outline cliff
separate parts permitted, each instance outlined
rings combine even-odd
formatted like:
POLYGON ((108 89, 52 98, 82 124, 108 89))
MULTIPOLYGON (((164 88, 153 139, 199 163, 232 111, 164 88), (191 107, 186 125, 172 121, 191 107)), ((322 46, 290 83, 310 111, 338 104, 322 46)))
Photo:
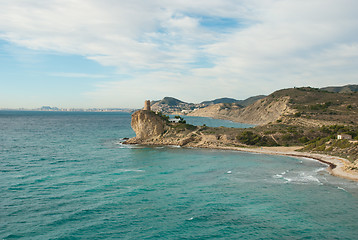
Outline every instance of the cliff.
POLYGON ((208 117, 217 118, 258 125, 266 125, 264 124, 279 122, 309 127, 315 126, 332 125, 338 124, 347 125, 358 125, 358 92, 344 93, 337 93, 309 87, 303 87, 301 88, 292 88, 279 90, 260 100, 244 108, 236 104, 218 104, 193 111, 188 115, 195 116, 208 117))
POLYGON ((184 123, 170 123, 163 117, 151 111, 140 110, 132 114, 131 128, 136 132, 136 137, 130 139, 123 143, 128 144, 136 144, 159 145, 173 145, 193 147, 205 147, 232 146, 243 146, 243 145, 235 141, 237 132, 233 129, 226 129, 231 131, 230 132, 214 133, 212 128, 201 126, 195 126, 184 123))
POLYGON ((216 118, 229 120, 239 122, 253 124, 258 125, 262 125, 266 124, 270 122, 274 122, 284 116, 295 112, 288 106, 289 97, 282 97, 275 99, 269 97, 261 99, 250 105, 244 108, 234 104, 217 104, 206 107, 207 108, 198 109, 187 115, 196 116, 216 118))
POLYGON ((166 128, 166 125, 165 120, 158 115, 151 111, 145 110, 139 110, 132 114, 131 126, 134 131, 135 131, 136 135, 136 137, 129 140, 128 139, 128 143, 135 143, 140 142, 146 139, 157 137, 163 134, 166 128))

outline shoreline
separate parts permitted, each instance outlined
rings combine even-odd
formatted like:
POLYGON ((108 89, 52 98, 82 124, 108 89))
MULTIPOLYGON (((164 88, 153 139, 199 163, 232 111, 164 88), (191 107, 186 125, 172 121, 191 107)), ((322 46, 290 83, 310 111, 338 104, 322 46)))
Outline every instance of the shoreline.
POLYGON ((345 165, 350 163, 348 160, 340 157, 322 154, 303 152, 299 152, 295 151, 302 147, 260 147, 254 148, 234 147, 230 147, 218 146, 216 147, 209 147, 207 148, 215 149, 232 150, 246 152, 256 153, 263 154, 276 155, 296 157, 303 158, 309 158, 324 163, 328 165, 327 171, 332 175, 338 177, 344 178, 349 180, 358 181, 358 172, 347 171, 345 168, 345 165))
MULTIPOLYGON (((347 159, 336 156, 315 153, 303 152, 297 152, 296 150, 303 148, 299 146, 287 147, 282 146, 278 147, 255 147, 251 148, 239 147, 213 146, 194 145, 189 147, 192 148, 213 149, 224 150, 239 151, 244 152, 264 154, 286 156, 302 158, 307 158, 315 160, 324 163, 328 165, 327 171, 334 176, 339 177, 358 182, 358 172, 349 171, 346 170, 345 165, 349 164, 351 163, 347 159)), ((169 146, 169 144, 151 144, 147 142, 139 145, 158 146, 169 146)), ((133 144, 133 143, 123 143, 126 144, 133 144)), ((179 146, 184 148, 186 146, 179 146)), ((135 145, 139 143, 134 143, 135 145)))

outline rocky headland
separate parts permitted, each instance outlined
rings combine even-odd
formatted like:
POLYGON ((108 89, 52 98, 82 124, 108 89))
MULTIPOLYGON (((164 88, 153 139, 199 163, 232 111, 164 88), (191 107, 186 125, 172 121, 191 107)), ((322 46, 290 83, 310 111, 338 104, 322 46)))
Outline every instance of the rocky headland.
POLYGON ((329 171, 334 175, 357 181, 358 181, 357 162, 352 162, 344 158, 336 156, 331 156, 326 154, 302 151, 303 146, 295 146, 291 147, 280 146, 272 139, 266 139, 253 132, 243 129, 234 129, 221 127, 219 128, 212 128, 204 126, 195 126, 184 123, 173 123, 169 122, 167 117, 148 110, 140 110, 132 114, 132 120, 131 125, 137 136, 128 140, 124 144, 162 145, 173 145, 187 147, 221 149, 234 150, 267 154, 284 155, 298 157, 306 157, 316 159, 329 165, 329 171), (261 138, 261 145, 252 145, 249 141, 255 141, 255 138, 261 138), (260 146, 266 144, 266 147, 260 146), (272 145, 269 144, 271 141, 272 145))
POLYGON ((284 89, 276 91, 267 96, 257 96, 241 101, 229 98, 224 98, 195 105, 186 103, 174 98, 165 98, 150 105, 132 115, 132 127, 136 133, 136 137, 125 142, 131 144, 162 145, 176 145, 186 147, 213 148, 260 152, 268 154, 278 154, 313 158, 321 161, 330 164, 333 174, 357 180, 358 164, 358 85, 349 85, 342 87, 333 87, 322 89, 308 87, 284 89), (161 112, 172 114, 197 116, 231 120, 238 122, 254 124, 255 127, 246 129, 218 127, 196 126, 186 124, 184 120, 176 123, 169 121, 169 117, 162 114, 161 112), (338 136, 346 136, 339 140, 338 136), (184 110, 185 114, 180 114, 184 110))

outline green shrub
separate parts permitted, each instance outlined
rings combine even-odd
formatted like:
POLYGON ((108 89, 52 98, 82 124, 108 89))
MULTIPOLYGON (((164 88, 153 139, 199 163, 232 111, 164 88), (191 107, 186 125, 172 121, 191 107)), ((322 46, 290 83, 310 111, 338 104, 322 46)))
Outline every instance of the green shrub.
POLYGON ((197 126, 192 125, 190 124, 184 123, 180 123, 175 125, 172 127, 178 130, 183 130, 187 129, 188 130, 193 131, 197 129, 197 126))
POLYGON ((297 112, 293 115, 296 117, 299 117, 303 114, 301 112, 297 112))
POLYGON ((272 137, 265 136, 261 136, 251 131, 245 131, 237 135, 236 139, 240 142, 248 145, 265 146, 275 146, 279 145, 272 139, 272 137))
POLYGON ((286 142, 291 140, 293 138, 291 134, 286 134, 282 136, 282 140, 286 142))
POLYGON ((255 145, 259 143, 262 137, 250 131, 245 131, 238 135, 237 138, 238 140, 243 143, 249 145, 255 145))
POLYGON ((157 114, 157 115, 161 117, 161 118, 167 122, 169 122, 169 116, 162 114, 162 112, 155 113, 157 114))
POLYGON ((305 136, 303 137, 302 137, 298 139, 300 141, 298 142, 305 143, 309 142, 309 139, 305 136))
POLYGON ((342 149, 347 148, 351 145, 350 144, 348 140, 344 139, 345 140, 336 140, 333 146, 337 147, 342 149))
POLYGON ((319 151, 324 151, 326 147, 324 143, 323 145, 321 145, 315 148, 317 149, 314 150, 319 151))

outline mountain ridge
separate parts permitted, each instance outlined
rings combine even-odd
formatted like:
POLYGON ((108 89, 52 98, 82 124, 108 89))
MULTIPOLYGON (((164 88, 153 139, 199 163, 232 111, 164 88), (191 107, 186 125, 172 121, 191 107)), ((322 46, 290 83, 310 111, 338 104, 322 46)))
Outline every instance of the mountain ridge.
POLYGON ((237 100, 233 98, 221 98, 209 101, 205 101, 198 104, 184 102, 178 99, 171 97, 166 97, 159 101, 152 101, 152 110, 158 112, 171 115, 186 115, 193 116, 208 117, 258 125, 263 125, 285 118, 289 115, 297 114, 302 117, 295 119, 302 124, 332 124, 336 122, 343 124, 356 124, 358 119, 357 106, 358 100, 356 86, 358 90, 358 85, 347 85, 339 87, 331 87, 319 88, 305 87, 281 89, 274 92, 267 96, 261 95, 251 97, 244 100, 237 100), (350 89, 351 93, 345 90, 350 89))
POLYGON ((343 93, 347 93, 358 92, 358 85, 352 84, 348 84, 350 85, 340 86, 332 86, 321 88, 320 89, 325 91, 332 92, 343 93))
POLYGON ((288 119, 288 116, 296 115, 296 121, 300 121, 301 124, 324 124, 328 125, 336 123, 345 124, 358 124, 358 92, 347 93, 331 92, 317 88, 305 87, 300 88, 292 88, 277 90, 264 98, 260 99, 244 108, 241 108, 233 104, 217 104, 195 110, 188 115, 196 116, 216 118, 258 125, 263 125, 283 119, 288 119))
POLYGON ((161 100, 151 101, 152 110, 158 112, 162 112, 163 114, 167 114, 171 115, 176 114, 181 114, 185 115, 196 109, 198 109, 217 104, 234 104, 239 107, 243 108, 262 98, 267 97, 264 95, 256 95, 258 96, 253 96, 243 100, 236 100, 238 99, 223 97, 225 98, 220 98, 208 101, 204 101, 200 103, 188 103, 173 97, 165 97, 161 100))

